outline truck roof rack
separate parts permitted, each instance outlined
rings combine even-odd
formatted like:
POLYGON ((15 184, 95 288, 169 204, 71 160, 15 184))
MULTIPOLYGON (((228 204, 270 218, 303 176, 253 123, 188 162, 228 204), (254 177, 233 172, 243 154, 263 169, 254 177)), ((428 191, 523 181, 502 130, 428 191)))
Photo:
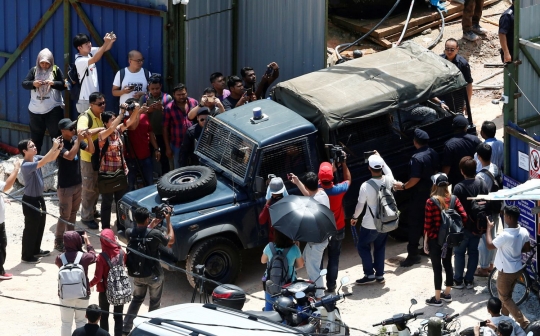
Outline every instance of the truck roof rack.
POLYGON ((200 336, 204 335, 209 336, 219 336, 190 326, 182 323, 165 319, 159 318, 152 318, 147 322, 156 325, 168 324, 171 325, 184 329, 191 331, 190 336, 200 336))

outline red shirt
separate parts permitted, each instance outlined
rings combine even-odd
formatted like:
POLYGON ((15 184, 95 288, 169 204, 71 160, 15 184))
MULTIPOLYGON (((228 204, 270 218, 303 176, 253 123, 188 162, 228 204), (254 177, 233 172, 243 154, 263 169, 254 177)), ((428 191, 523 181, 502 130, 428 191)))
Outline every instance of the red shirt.
POLYGON ((140 120, 138 125, 135 130, 128 130, 128 136, 130 144, 129 150, 126 150, 126 158, 143 160, 151 156, 149 141, 150 141, 150 134, 152 131, 148 116, 145 114, 140 114, 140 120), (135 157, 132 156, 134 152, 135 157))
POLYGON ((349 181, 344 181, 340 183, 329 188, 319 185, 319 187, 322 187, 329 198, 330 208, 334 214, 336 225, 337 230, 343 229, 345 225, 345 216, 343 206, 343 199, 349 187, 349 181))
MULTIPOLYGON (((426 202, 425 211, 425 215, 424 232, 427 233, 429 239, 437 239, 442 218, 440 209, 430 198, 426 202)), ((463 223, 466 223, 467 219, 467 215, 461 203, 456 196, 454 209, 458 212, 462 218, 463 223)), ((448 208, 450 204, 450 196, 444 199, 448 208)))

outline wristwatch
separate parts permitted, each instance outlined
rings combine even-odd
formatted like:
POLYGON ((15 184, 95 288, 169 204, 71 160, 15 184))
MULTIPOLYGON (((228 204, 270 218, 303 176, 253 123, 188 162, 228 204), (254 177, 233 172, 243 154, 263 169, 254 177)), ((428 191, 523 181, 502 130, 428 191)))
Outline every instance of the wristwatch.
POLYGON ((402 183, 402 190, 406 190, 405 185, 405 183, 402 183))
POLYGON ((445 104, 445 101, 441 100, 440 99, 439 105, 442 107, 443 104, 445 104))

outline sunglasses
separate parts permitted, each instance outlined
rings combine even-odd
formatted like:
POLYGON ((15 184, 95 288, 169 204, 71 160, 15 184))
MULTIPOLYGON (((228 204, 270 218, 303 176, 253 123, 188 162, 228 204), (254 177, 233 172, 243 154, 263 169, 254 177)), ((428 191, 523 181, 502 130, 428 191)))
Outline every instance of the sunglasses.
POLYGON ((453 52, 457 49, 453 48, 445 48, 445 51, 452 52, 453 52))
POLYGON ((207 121, 206 120, 206 118, 203 118, 198 120, 201 122, 207 121))
POLYGON ((102 102, 98 103, 94 103, 94 105, 100 106, 100 107, 105 105, 107 103, 105 102, 102 102))

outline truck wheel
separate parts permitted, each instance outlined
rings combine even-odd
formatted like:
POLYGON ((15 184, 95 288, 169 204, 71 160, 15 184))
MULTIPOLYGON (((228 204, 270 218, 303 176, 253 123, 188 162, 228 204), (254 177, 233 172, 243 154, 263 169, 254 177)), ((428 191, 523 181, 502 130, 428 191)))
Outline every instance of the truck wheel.
POLYGON ((158 193, 161 198, 171 198, 171 202, 172 204, 190 201, 203 197, 210 194, 215 191, 217 185, 217 181, 215 173, 212 169, 204 166, 188 166, 171 171, 164 175, 158 180, 157 187, 158 193))
MULTIPOLYGON (((195 273, 195 267, 198 265, 205 265, 205 277, 223 284, 234 283, 241 270, 241 258, 239 250, 235 243, 228 238, 220 237, 212 237, 196 244, 191 250, 186 263, 186 267, 188 271, 195 273)), ((212 291, 218 285, 211 282, 205 282, 205 287, 208 293, 212 291)), ((197 279, 188 273, 187 275, 188 280, 192 287, 195 287, 197 279)))

